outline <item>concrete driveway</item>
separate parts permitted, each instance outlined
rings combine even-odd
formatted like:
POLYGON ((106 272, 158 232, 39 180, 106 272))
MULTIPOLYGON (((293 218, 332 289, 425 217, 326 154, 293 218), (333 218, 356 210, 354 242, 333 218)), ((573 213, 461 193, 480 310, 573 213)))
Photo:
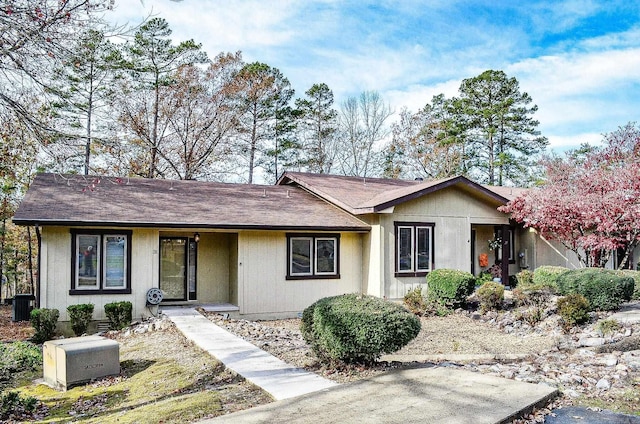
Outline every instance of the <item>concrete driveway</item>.
POLYGON ((447 367, 431 366, 390 372, 373 378, 339 386, 204 421, 211 424, 230 423, 272 423, 276 422, 320 424, 329 423, 443 423, 460 424, 505 423, 557 395, 557 390, 546 385, 526 383, 447 367))

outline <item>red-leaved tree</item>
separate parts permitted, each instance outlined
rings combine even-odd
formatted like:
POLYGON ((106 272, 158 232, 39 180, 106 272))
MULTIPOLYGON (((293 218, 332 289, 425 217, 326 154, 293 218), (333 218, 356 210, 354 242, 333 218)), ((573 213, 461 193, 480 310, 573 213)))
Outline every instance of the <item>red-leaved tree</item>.
POLYGON ((579 154, 574 152, 563 159, 546 159, 544 163, 546 170, 546 181, 541 187, 532 189, 499 209, 512 215, 513 219, 540 232, 546 238, 556 240, 575 253, 580 261, 586 266, 603 267, 610 258, 612 251, 623 252, 617 267, 625 268, 634 249, 640 242, 640 127, 630 123, 605 136, 603 148, 592 148, 579 154))

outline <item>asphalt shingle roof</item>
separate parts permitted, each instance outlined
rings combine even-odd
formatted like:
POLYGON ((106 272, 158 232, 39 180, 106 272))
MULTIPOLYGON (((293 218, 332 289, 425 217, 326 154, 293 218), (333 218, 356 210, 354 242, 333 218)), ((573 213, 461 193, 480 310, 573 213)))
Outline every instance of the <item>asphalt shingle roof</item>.
POLYGON ((334 175, 293 172, 286 172, 279 180, 280 185, 300 186, 313 193, 355 215, 378 212, 386 208, 440 189, 454 185, 474 194, 499 204, 503 204, 515 197, 524 189, 502 187, 484 186, 460 176, 424 181, 419 180, 411 181, 405 180, 338 176, 334 175))
POLYGON ((52 174, 48 173, 36 176, 13 219, 15 223, 26 225, 70 225, 83 226, 96 225, 189 228, 320 230, 345 231, 367 231, 371 228, 364 222, 298 187, 288 186, 270 186, 191 181, 178 181, 136 178, 92 177, 52 174))

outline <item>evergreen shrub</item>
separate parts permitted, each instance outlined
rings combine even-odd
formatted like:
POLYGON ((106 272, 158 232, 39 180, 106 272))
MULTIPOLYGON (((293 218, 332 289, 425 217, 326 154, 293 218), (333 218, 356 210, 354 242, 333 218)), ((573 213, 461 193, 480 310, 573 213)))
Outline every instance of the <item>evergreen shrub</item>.
POLYGON ((582 295, 587 299, 594 310, 601 310, 605 311, 618 309, 621 303, 631 299, 634 289, 634 281, 632 277, 621 276, 615 271, 598 268, 585 268, 583 269, 573 270, 563 273, 558 279, 558 286, 560 293, 566 295, 572 293, 577 293, 582 295))
POLYGON ((533 274, 533 286, 525 288, 529 290, 547 290, 557 294, 558 288, 557 281, 560 276, 569 270, 568 268, 557 266, 542 266, 537 268, 536 268, 533 274))
POLYGON ((338 296, 323 298, 306 308, 303 312, 301 323, 301 332, 305 340, 320 359, 326 361, 341 361, 347 363, 372 363, 383 354, 397 351, 418 335, 421 327, 420 320, 401 305, 370 296, 348 294, 338 296))
POLYGON ((589 318, 589 314, 588 313, 591 307, 588 300, 580 294, 572 293, 557 299, 557 306, 558 312, 563 320, 565 328, 566 330, 576 325, 588 322, 589 318))
POLYGON ((71 305, 67 307, 67 312, 68 312, 71 325, 73 331, 76 336, 80 336, 85 333, 86 333, 88 326, 91 321, 94 308, 94 304, 77 304, 75 305, 71 305))
POLYGON ((436 269, 428 274, 426 278, 428 287, 427 292, 427 297, 430 301, 437 302, 451 308, 461 307, 465 305, 467 297, 472 294, 475 287, 475 278, 472 274, 462 271, 450 269, 436 269))
POLYGON ((480 301, 480 306, 482 311, 495 310, 500 309, 503 303, 504 299, 504 287, 501 283, 493 282, 486 282, 478 289, 476 294, 480 301))
POLYGON ((31 310, 30 314, 30 322, 35 331, 35 333, 32 339, 35 343, 40 344, 52 339, 55 335, 56 327, 59 316, 59 311, 56 309, 39 308, 31 310))
POLYGON ((633 278, 634 282, 634 289, 632 294, 631 299, 636 300, 640 300, 640 272, 633 270, 616 270, 616 274, 627 277, 633 278))
POLYGON ((129 326, 132 321, 132 303, 128 301, 122 301, 120 302, 116 302, 105 304, 104 308, 105 310, 105 314, 109 322, 109 330, 120 330, 129 326))

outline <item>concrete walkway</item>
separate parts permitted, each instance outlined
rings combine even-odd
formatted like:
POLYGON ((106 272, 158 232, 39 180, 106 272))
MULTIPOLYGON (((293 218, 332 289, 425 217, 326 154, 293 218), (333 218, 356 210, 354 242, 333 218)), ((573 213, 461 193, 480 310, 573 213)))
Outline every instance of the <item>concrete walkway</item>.
POLYGON ((618 312, 615 313, 609 318, 614 319, 623 324, 635 324, 640 323, 640 302, 634 301, 629 303, 623 304, 618 312))
POLYGON ((170 318, 184 335, 198 346, 222 362, 229 368, 269 393, 277 400, 291 398, 336 386, 335 382, 325 379, 313 373, 292 366, 219 327, 198 312, 194 308, 172 307, 163 307, 162 312, 170 318))

